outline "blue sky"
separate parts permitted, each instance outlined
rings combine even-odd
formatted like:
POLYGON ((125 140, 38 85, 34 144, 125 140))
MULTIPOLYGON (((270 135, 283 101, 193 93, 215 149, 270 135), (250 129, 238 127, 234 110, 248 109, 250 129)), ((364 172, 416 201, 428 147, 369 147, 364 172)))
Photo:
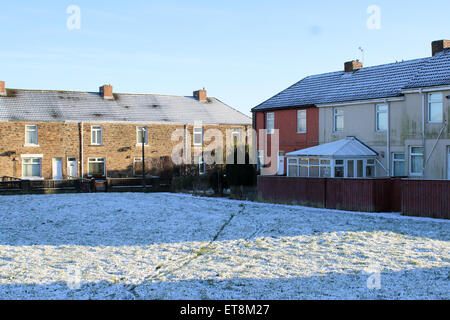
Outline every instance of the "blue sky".
POLYGON ((450 0, 418 1, 391 0, 319 1, 233 1, 102 1, 23 1, 3 2, 0 14, 1 40, 0 61, 0 80, 6 80, 6 87, 15 88, 96 91, 101 84, 113 84, 115 92, 191 95, 193 90, 206 87, 209 95, 214 96, 249 115, 251 108, 308 75, 341 70, 345 61, 362 58, 358 46, 365 49, 364 64, 368 66, 422 57, 431 55, 431 40, 450 39, 450 0), (81 29, 69 30, 66 23, 70 15, 66 11, 69 5, 78 5, 81 11, 81 29), (369 5, 377 5, 381 11, 380 29, 369 29, 366 24, 371 15, 366 12, 369 5))

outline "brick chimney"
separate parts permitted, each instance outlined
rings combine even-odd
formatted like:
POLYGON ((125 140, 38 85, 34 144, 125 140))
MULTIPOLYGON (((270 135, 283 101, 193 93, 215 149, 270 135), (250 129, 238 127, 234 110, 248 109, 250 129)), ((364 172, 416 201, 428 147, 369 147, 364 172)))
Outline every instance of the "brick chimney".
POLYGON ((113 86, 111 85, 104 85, 99 88, 100 95, 105 99, 108 100, 112 100, 114 99, 113 92, 113 86))
POLYGON ((363 68, 363 64, 359 61, 358 60, 354 60, 352 61, 347 62, 344 64, 344 68, 345 72, 352 72, 360 69, 363 68))
POLYGON ((203 90, 198 90, 193 92, 193 95, 195 99, 201 102, 207 102, 207 92, 204 87, 203 90))
POLYGON ((5 81, 0 81, 0 96, 5 96, 7 95, 5 85, 5 81))
POLYGON ((432 56, 434 56, 438 53, 450 48, 450 40, 440 40, 436 41, 433 41, 432 44, 432 56))

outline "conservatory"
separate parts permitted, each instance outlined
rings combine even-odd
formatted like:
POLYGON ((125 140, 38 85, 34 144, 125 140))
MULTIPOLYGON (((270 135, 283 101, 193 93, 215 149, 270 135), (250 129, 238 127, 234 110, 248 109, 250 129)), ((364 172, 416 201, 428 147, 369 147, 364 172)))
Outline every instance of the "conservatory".
POLYGON ((310 148, 292 152, 287 154, 287 169, 288 177, 311 177, 334 178, 372 178, 376 177, 376 164, 378 153, 373 150, 354 137, 348 137, 345 139, 325 144, 310 148))

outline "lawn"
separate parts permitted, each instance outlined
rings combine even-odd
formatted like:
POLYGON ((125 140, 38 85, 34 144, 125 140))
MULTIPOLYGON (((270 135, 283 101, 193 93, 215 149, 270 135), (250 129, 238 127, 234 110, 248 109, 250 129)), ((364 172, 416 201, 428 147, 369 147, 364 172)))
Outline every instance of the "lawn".
POLYGON ((108 193, 104 194, 5 196, 0 198, 0 299, 450 299, 450 221, 403 217, 396 214, 353 213, 311 208, 194 197, 189 195, 159 194, 108 193))

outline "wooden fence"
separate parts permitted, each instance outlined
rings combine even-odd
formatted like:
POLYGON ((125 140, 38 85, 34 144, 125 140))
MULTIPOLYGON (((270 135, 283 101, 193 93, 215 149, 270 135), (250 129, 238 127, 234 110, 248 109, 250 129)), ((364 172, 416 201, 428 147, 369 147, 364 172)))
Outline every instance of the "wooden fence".
POLYGON ((258 200, 278 203, 295 204, 325 208, 353 211, 376 212, 401 212, 405 215, 450 219, 450 181, 409 180, 405 179, 342 179, 320 178, 298 178, 258 176, 258 200))

